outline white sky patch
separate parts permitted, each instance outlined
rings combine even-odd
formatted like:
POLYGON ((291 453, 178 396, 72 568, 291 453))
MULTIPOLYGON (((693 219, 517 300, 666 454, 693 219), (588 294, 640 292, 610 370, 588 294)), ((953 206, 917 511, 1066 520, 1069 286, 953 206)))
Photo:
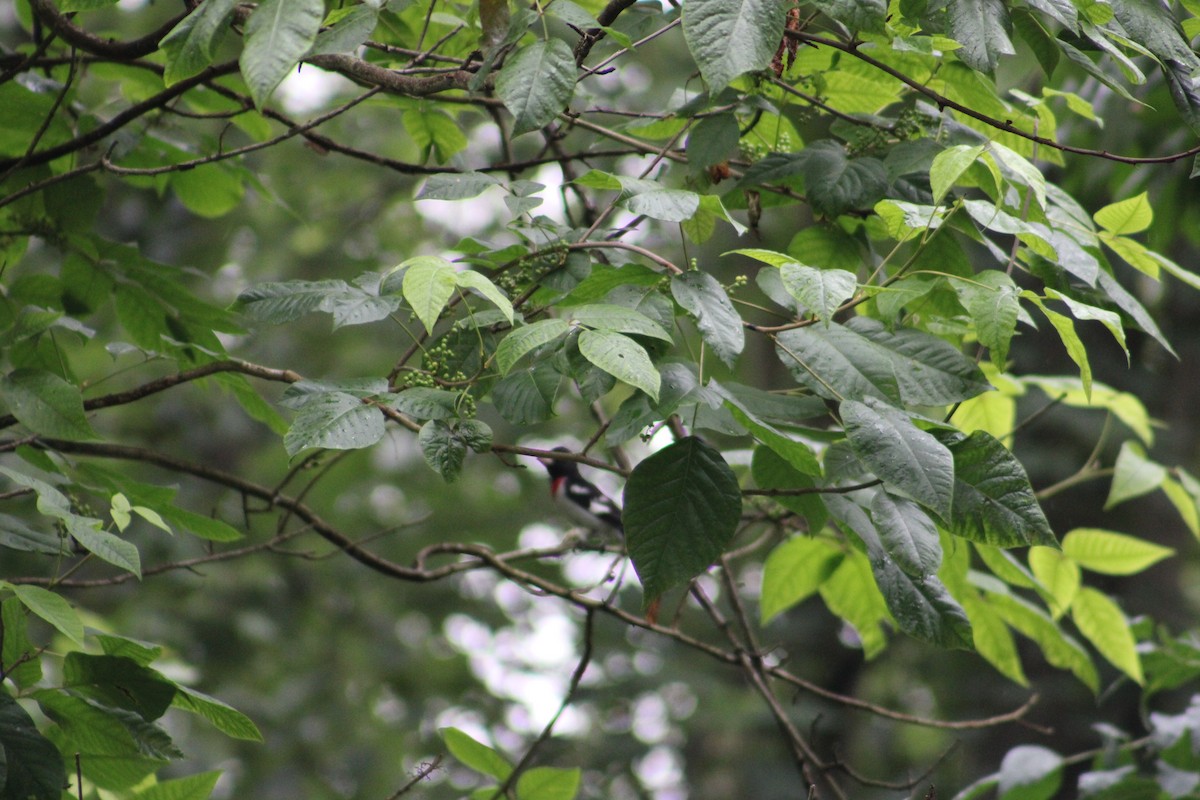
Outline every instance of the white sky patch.
POLYGON ((337 94, 353 86, 352 82, 342 76, 306 65, 289 73, 276 90, 277 97, 289 114, 306 114, 325 108, 337 94))

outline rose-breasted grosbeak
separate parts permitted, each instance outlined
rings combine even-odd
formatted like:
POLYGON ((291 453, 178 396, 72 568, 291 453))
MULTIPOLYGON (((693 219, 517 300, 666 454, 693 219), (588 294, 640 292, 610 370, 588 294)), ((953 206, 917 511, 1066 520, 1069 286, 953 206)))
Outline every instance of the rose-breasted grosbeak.
MULTIPOLYGON (((578 524, 591 530, 621 536, 623 532, 619 508, 593 484, 581 476, 577 464, 571 461, 549 458, 539 458, 551 476, 550 486, 552 497, 568 517, 578 524)), ((558 447, 554 452, 570 452, 566 447, 558 447)))

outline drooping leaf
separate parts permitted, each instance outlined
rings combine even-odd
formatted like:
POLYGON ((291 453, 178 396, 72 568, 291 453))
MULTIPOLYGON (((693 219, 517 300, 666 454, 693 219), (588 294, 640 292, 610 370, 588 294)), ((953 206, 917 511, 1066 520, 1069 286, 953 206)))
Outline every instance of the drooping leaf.
POLYGON ((469 768, 499 780, 505 780, 513 769, 508 761, 496 750, 479 742, 467 734, 455 728, 447 727, 438 731, 451 754, 469 768))
POLYGON ((888 556, 906 574, 917 578, 937 574, 942 562, 942 551, 936 525, 917 504, 905 498, 892 495, 885 491, 876 491, 871 501, 870 512, 882 545, 888 556))
POLYGON ((971 146, 967 145, 957 145, 945 149, 935 156, 929 171, 930 184, 935 202, 940 202, 968 168, 981 156, 986 148, 982 145, 971 146))
POLYGON ((829 611, 852 625, 858 635, 866 658, 870 659, 882 652, 887 642, 882 626, 891 619, 888 607, 877 585, 868 557, 856 549, 848 549, 842 562, 820 586, 819 592, 829 611))
POLYGON ((682 20, 685 40, 709 89, 710 95, 715 96, 742 73, 764 69, 768 66, 780 42, 786 6, 781 0, 690 0, 683 8, 682 20))
POLYGON ((692 315, 705 342, 723 362, 731 367, 744 348, 745 337, 741 319, 724 289, 717 280, 707 273, 699 271, 690 271, 673 277, 671 283, 671 294, 679 304, 692 315))
POLYGON ((857 288, 857 278, 853 273, 837 269, 821 270, 794 262, 787 262, 780 267, 780 276, 785 289, 806 308, 812 312, 828 326, 838 308, 853 296, 857 288))
POLYGON ((644 314, 632 309, 617 305, 607 304, 589 304, 570 308, 569 317, 571 322, 578 323, 590 328, 646 336, 669 342, 673 341, 669 332, 644 314))
POLYGON ((1005 272, 997 270, 986 270, 975 275, 971 280, 953 281, 954 288, 975 324, 979 342, 990 349, 993 364, 1004 370, 1010 342, 1014 334, 1020 310, 1017 286, 1005 272))
POLYGON ((1094 572, 1112 575, 1134 575, 1175 554, 1174 550, 1139 538, 1111 531, 1091 528, 1076 528, 1066 534, 1062 543, 1063 553, 1084 568, 1094 572))
MULTIPOLYGON (((357 49, 373 32, 378 22, 379 10, 369 2, 335 10, 325 20, 326 28, 318 33, 309 55, 349 53, 357 49)), ((436 118, 444 115, 428 114, 429 118, 436 118)))
POLYGON ((609 331, 597 330, 583 330, 579 336, 579 351, 585 358, 596 366, 620 380, 642 390, 654 400, 658 400, 661 378, 643 347, 625 335, 609 331))
POLYGON ((169 86, 198 73, 211 64, 216 55, 216 49, 228 27, 229 20, 237 4, 237 0, 214 0, 202 4, 181 20, 171 32, 159 42, 166 56, 166 64, 163 76, 165 85, 169 86))
POLYGON ((458 284, 454 266, 444 259, 433 256, 418 256, 403 262, 395 269, 405 269, 402 284, 402 292, 405 300, 411 307, 428 332, 431 333, 442 311, 453 294, 455 288, 458 284))
POLYGON ((1082 634, 1111 663, 1139 684, 1145 683, 1135 639, 1124 614, 1108 596, 1092 587, 1082 587, 1071 606, 1072 618, 1082 634))
POLYGON ((125 657, 106 655, 93 655, 74 651, 67 655, 63 665, 63 685, 75 692, 102 702, 107 705, 132 711, 147 721, 158 719, 172 703, 177 687, 156 671, 125 657))
POLYGON ((843 556, 842 550, 829 541, 813 537, 796 536, 777 546, 764 562, 760 603, 760 617, 763 624, 817 592, 822 584, 841 563, 843 556))
POLYGON ((1144 452, 1136 442, 1127 441, 1123 443, 1114 465, 1114 472, 1109 494, 1104 506, 1107 510, 1121 503, 1148 493, 1160 487, 1168 476, 1165 467, 1145 457, 1144 452))
POLYGON ((1049 595, 1048 601, 1053 617, 1057 619, 1067 612, 1081 585, 1081 574, 1078 564, 1059 550, 1040 546, 1031 548, 1028 556, 1031 572, 1049 595))
POLYGON ((806 489, 811 491, 801 494, 782 494, 771 497, 772 501, 795 513, 802 515, 807 523, 807 530, 814 533, 818 532, 823 528, 828 517, 828 512, 818 492, 816 481, 813 476, 800 471, 769 447, 761 446, 755 449, 751 464, 751 472, 756 484, 763 489, 806 489))
POLYGON ((249 717, 223 702, 189 687, 178 686, 172 705, 177 708, 199 715, 210 722, 223 734, 241 740, 259 742, 264 741, 261 732, 249 717))
POLYGON ((496 409, 504 419, 515 425, 530 425, 550 419, 554 413, 554 404, 564 376, 548 361, 542 361, 528 368, 513 371, 492 387, 491 396, 496 409))
POLYGON ((976 431, 968 436, 956 433, 934 432, 947 447, 954 458, 954 490, 953 513, 948 527, 953 534, 978 542, 999 547, 1015 547, 1029 545, 1041 545, 1057 548, 1058 544, 1033 491, 1023 466, 1003 444, 984 431, 976 431))
POLYGON ((293 321, 309 313, 319 310, 328 295, 347 291, 351 288, 344 281, 336 280, 310 281, 295 280, 283 282, 258 284, 242 292, 237 298, 236 307, 256 321, 264 324, 277 325, 293 321))
POLYGON ((887 485, 913 498, 946 520, 950 520, 955 491, 955 464, 951 452, 931 434, 916 427, 907 415, 869 398, 866 403, 853 400, 844 401, 840 406, 840 412, 850 446, 861 461, 887 485))
POLYGON ((806 195, 815 212, 831 219, 852 209, 871 209, 884 197, 888 184, 887 171, 882 162, 870 157, 849 158, 841 144, 830 140, 822 140, 811 145, 805 150, 809 155, 800 168, 805 180, 806 195))
POLYGON ((673 587, 685 583, 708 568, 722 553, 735 532, 741 512, 742 499, 736 478, 719 452, 699 438, 692 436, 678 441, 643 460, 634 470, 625 486, 623 520, 630 556, 644 587, 647 604, 673 587))
POLYGON ((27 609, 47 622, 79 647, 84 645, 84 626, 78 615, 65 598, 54 592, 37 586, 27 585, 11 585, 7 586, 27 609))
POLYGON ((992 72, 998 64, 1000 55, 1012 55, 1016 52, 1007 34, 1011 26, 1006 5, 1000 0, 958 0, 947 5, 949 35, 963 46, 954 53, 973 69, 987 73, 992 72))
POLYGON ((61 800, 66 766, 56 745, 41 734, 27 711, 4 689, 0 689, 0 773, 5 779, 3 787, 5 797, 38 800, 61 800))
POLYGON ((513 135, 519 135, 542 127, 554 119, 569 102, 574 91, 576 68, 571 48, 565 41, 556 38, 548 40, 539 40, 521 49, 505 63, 496 80, 496 91, 514 118, 513 135))
POLYGON ((455 273, 454 278, 457 286, 475 291, 492 303, 504 316, 511 325, 514 317, 514 311, 510 300, 494 283, 481 273, 470 270, 465 270, 455 273))
POLYGON ((570 329, 570 325, 567 321, 559 319, 544 319, 515 329, 508 333, 497 348, 495 355, 496 366, 502 375, 507 375, 514 365, 526 354, 566 334, 570 329))
POLYGON ((448 483, 455 481, 461 471, 466 454, 467 446, 461 437, 455 435, 454 431, 444 420, 430 420, 423 425, 418 436, 418 444, 427 464, 448 483))
POLYGON ((313 45, 324 15, 324 3, 320 0, 264 0, 252 12, 246 24, 243 50, 239 61, 242 73, 256 106, 262 108, 269 96, 313 45))
POLYGON ((365 403, 359 398, 343 392, 329 392, 307 403, 301 408, 284 438, 284 445, 290 457, 310 448, 339 449, 359 449, 371 446, 381 439, 385 432, 384 419, 379 410, 365 403))
POLYGON ((990 603, 1013 628, 1036 643, 1049 663, 1057 668, 1069 670, 1095 693, 1099 688, 1099 675, 1087 651, 1076 641, 1062 631, 1046 613, 1022 598, 1012 594, 996 580, 995 585, 983 587, 988 592, 990 603))
POLYGON ((477 196, 490 187, 503 184, 501 180, 485 173, 476 172, 442 173, 429 176, 415 199, 443 200, 450 201, 468 199, 477 196))
POLYGON ((15 417, 33 432, 47 436, 72 440, 89 440, 98 438, 84 412, 82 397, 77 387, 50 372, 35 369, 21 368, 12 372, 0 379, 0 394, 15 417))

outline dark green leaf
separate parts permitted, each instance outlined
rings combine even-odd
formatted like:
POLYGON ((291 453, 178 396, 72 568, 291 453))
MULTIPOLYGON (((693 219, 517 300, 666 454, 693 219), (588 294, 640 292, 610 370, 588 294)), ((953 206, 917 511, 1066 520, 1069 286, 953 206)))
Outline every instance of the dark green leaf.
POLYGON ((82 621, 66 599, 54 592, 37 586, 27 585, 11 585, 11 589, 19 601, 34 614, 47 622, 78 646, 83 647, 84 627, 82 621))
POLYGON ((676 301, 695 318, 697 326, 705 342, 723 362, 731 367, 744 348, 745 340, 742 321, 721 284, 706 272, 690 271, 680 275, 674 276, 671 281, 671 291, 676 301))
POLYGON ((341 449, 359 449, 371 446, 380 440, 385 434, 384 420, 380 411, 357 397, 343 392, 333 392, 321 396, 305 404, 300 410, 284 438, 284 445, 290 457, 310 448, 341 449))
POLYGON ((334 15, 330 15, 331 25, 318 33, 309 55, 347 53, 354 51, 368 38, 375 28, 378 18, 378 9, 368 2, 340 9, 341 13, 334 19, 334 15))
POLYGON ((0 645, 0 671, 19 688, 24 688, 34 685, 42 679, 41 654, 28 638, 27 612, 25 606, 18 598, 10 597, 0 602, 0 629, 5 633, 0 645))
POLYGON ((768 66, 780 42, 786 5, 782 0, 740 0, 736 3, 725 0, 690 0, 684 6, 682 18, 685 40, 712 95, 716 95, 741 74, 764 69, 768 66))
POLYGON ((145 720, 152 721, 160 717, 171 704, 176 691, 175 684, 167 680, 159 673, 125 657, 108 655, 92 655, 79 652, 70 652, 63 663, 63 686, 110 706, 134 711, 145 720))
POLYGON ((0 546, 8 549, 54 555, 64 554, 64 542, 57 533, 36 530, 25 521, 12 515, 0 513, 0 546))
POLYGON ((463 440, 457 436, 447 423, 441 420, 430 420, 423 425, 418 436, 418 444, 427 463, 432 469, 440 474, 446 482, 454 482, 461 471, 467 448, 463 440))
POLYGON ((798 302, 824 322, 828 327, 834 314, 842 304, 853 296, 857 288, 857 280, 854 274, 843 270, 833 269, 821 270, 794 262, 788 262, 780 266, 780 276, 784 287, 798 302))
POLYGON ((882 162, 870 157, 848 159, 842 145, 830 140, 821 140, 807 147, 805 151, 809 156, 800 168, 805 180, 806 195, 815 212, 830 218, 854 209, 870 209, 884 196, 888 185, 887 171, 882 162))
POLYGON ((955 470, 953 454, 932 434, 918 429, 907 415, 869 398, 866 403, 850 400, 841 403, 840 410, 848 441, 858 458, 888 486, 906 494, 932 510, 943 519, 950 520, 955 491, 955 470))
POLYGON ((948 528, 953 534, 975 541, 999 547, 1013 547, 1029 545, 1059 546, 1039 504, 1022 465, 1005 446, 985 431, 975 431, 969 437, 956 433, 938 432, 934 434, 948 447, 954 458, 955 476, 953 512, 948 528))
POLYGON ((981 72, 991 73, 995 68, 1001 55, 1010 55, 1016 53, 1007 33, 1011 27, 1006 6, 1002 0, 957 0, 947 4, 948 26, 949 35, 963 46, 954 53, 970 67, 981 72))
POLYGON ((260 284, 244 291, 238 296, 236 307, 260 323, 276 325, 292 321, 321 308, 326 296, 352 290, 343 280, 307 281, 298 280, 275 283, 260 284))
POLYGON ((76 386, 49 372, 31 369, 17 369, 0 380, 0 393, 15 417, 33 432, 47 436, 72 440, 87 440, 99 438, 86 418, 82 398, 76 386))
POLYGON ((428 387, 413 387, 396 394, 389 404, 394 409, 420 420, 439 419, 450 419, 457 416, 458 394, 447 390, 428 387))
POLYGON ((237 0, 212 0, 203 3, 184 18, 159 44, 166 56, 166 65, 163 77, 165 85, 169 86, 198 73, 211 64, 216 55, 216 49, 228 27, 229 20, 237 4, 237 0))
POLYGON ((735 532, 741 512, 742 502, 737 480, 719 452, 697 437, 686 437, 648 457, 635 468, 625 487, 623 520, 630 556, 644 587, 647 604, 671 588, 685 583, 708 568, 722 553, 735 532))
POLYGON ((548 361, 542 361, 529 368, 514 371, 493 386, 491 392, 492 400, 498 412, 509 422, 515 425, 529 425, 544 421, 552 417, 554 413, 554 404, 563 376, 548 361))
POLYGON ((875 492, 870 505, 871 516, 885 551, 901 570, 913 577, 920 578, 937 573, 942 563, 942 552, 937 527, 927 514, 915 503, 905 498, 894 496, 883 490, 875 492))
POLYGON ((885 29, 885 21, 887 13, 887 3, 882 0, 833 0, 820 2, 806 2, 805 5, 813 6, 824 13, 842 23, 853 33, 861 32, 883 33, 885 29))
POLYGON ((65 765, 57 747, 38 731, 31 717, 4 689, 0 687, 0 775, 6 778, 2 787, 4 800, 60 800, 65 780, 65 765))

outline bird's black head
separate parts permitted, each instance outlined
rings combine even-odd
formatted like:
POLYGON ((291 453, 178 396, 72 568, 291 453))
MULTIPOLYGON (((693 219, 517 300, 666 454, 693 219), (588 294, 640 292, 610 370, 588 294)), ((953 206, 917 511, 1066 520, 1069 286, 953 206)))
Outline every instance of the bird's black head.
MULTIPOLYGON (((547 470, 552 478, 556 478, 579 475, 578 467, 575 462, 563 459, 545 457, 541 457, 537 459, 547 470)), ((570 449, 565 447, 556 447, 550 452, 561 453, 571 453, 570 449)))

